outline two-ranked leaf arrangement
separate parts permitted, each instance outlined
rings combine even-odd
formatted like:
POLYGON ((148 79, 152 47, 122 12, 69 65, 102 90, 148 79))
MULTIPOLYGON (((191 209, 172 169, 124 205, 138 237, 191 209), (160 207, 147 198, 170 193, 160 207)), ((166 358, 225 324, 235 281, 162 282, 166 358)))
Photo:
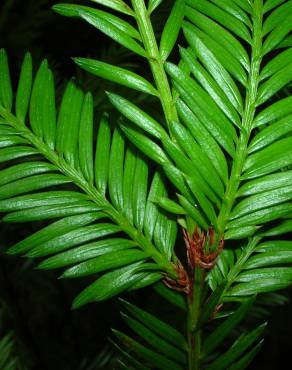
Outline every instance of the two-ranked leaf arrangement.
POLYGON ((96 6, 57 4, 52 9, 64 16, 81 18, 149 64, 153 81, 129 70, 92 59, 73 58, 80 67, 97 76, 151 96, 163 113, 155 118, 125 97, 108 92, 108 98, 121 115, 116 122, 104 112, 98 125, 95 124, 92 93, 84 93, 72 79, 62 95, 60 106, 56 109, 54 79, 45 59, 34 76, 30 54, 24 58, 15 94, 11 84, 6 52, 0 51, 0 162, 0 208, 5 222, 22 222, 48 220, 42 229, 11 247, 7 253, 46 258, 37 267, 44 269, 66 268, 61 277, 70 278, 92 275, 97 278, 73 302, 75 308, 90 302, 104 300, 126 291, 132 291, 151 285, 171 304, 178 307, 184 331, 123 300, 122 316, 136 338, 115 330, 114 345, 121 354, 119 367, 138 369, 245 369, 260 349, 265 324, 249 329, 238 326, 246 317, 257 295, 285 288, 292 283, 292 245, 288 235, 292 230, 292 98, 289 94, 292 78, 292 0, 175 0, 161 35, 154 34, 151 13, 159 11, 162 0, 131 0, 131 6, 121 0, 93 0, 96 6), (176 50, 180 59, 177 65, 169 61, 176 50), (179 34, 183 46, 177 47, 179 34))

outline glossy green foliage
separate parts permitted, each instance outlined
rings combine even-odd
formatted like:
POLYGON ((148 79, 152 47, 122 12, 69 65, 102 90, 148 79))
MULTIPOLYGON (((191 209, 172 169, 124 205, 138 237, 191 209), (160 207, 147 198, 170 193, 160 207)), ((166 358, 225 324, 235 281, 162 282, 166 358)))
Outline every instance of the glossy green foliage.
POLYGON ((18 369, 20 365, 19 362, 19 358, 18 360, 17 355, 15 352, 15 339, 13 335, 13 333, 7 333, 0 338, 0 365, 1 369, 6 370, 14 370, 18 369))
POLYGON ((121 314, 123 319, 133 332, 140 336, 151 348, 149 349, 143 346, 123 333, 115 330, 113 332, 121 344, 127 348, 131 349, 144 365, 146 363, 150 367, 154 366, 160 369, 165 369, 170 366, 175 369, 183 369, 183 367, 186 363, 186 355, 187 343, 184 337, 177 329, 138 307, 125 301, 122 301, 123 310, 121 314))
MULTIPOLYGON (((111 128, 107 114, 103 115, 97 129, 97 140, 93 138, 94 111, 91 93, 84 94, 72 80, 68 83, 62 98, 59 111, 56 115, 53 79, 46 60, 41 65, 33 80, 31 72, 31 57, 26 55, 22 68, 16 98, 16 113, 10 109, 11 92, 3 91, 1 98, 1 114, 3 121, 0 128, 3 147, 0 152, 1 161, 7 165, 1 170, 0 191, 0 212, 6 213, 3 219, 8 222, 24 222, 56 219, 42 229, 11 247, 8 252, 25 254, 30 257, 48 257, 38 265, 43 269, 67 267, 62 277, 76 277, 104 273, 75 300, 74 307, 96 300, 105 299, 127 289, 137 289, 161 279, 161 271, 173 272, 171 262, 177 227, 171 215, 161 212, 155 201, 158 196, 168 196, 164 178, 159 172, 149 175, 149 165, 145 158, 127 143, 119 128, 111 128), (14 163, 20 157, 22 162, 14 163), (27 91, 32 85, 31 94, 27 91)), ((9 87, 10 79, 6 54, 1 50, 1 77, 9 87)))
MULTIPOLYGON (((133 336, 114 329, 114 345, 122 355, 121 368, 146 369, 151 368, 166 369, 245 369, 261 347, 264 324, 245 330, 241 327, 257 295, 266 294, 289 287, 292 281, 292 250, 288 235, 292 230, 292 174, 292 99, 289 95, 292 79, 292 50, 291 46, 292 10, 291 0, 174 0, 160 37, 155 36, 151 21, 152 12, 158 12, 163 0, 132 0, 130 5, 121 0, 93 1, 96 5, 58 4, 52 8, 63 16, 82 19, 130 51, 145 66, 148 61, 153 78, 101 61, 79 57, 73 59, 77 65, 96 76, 137 91, 155 107, 155 116, 138 100, 134 102, 119 93, 107 92, 109 100, 120 116, 114 121, 105 112, 95 127, 92 95, 81 90, 73 80, 69 82, 61 99, 60 109, 56 110, 53 76, 47 62, 43 61, 33 79, 31 55, 25 55, 14 99, 6 53, 0 51, 0 161, 4 166, 0 173, 0 212, 5 213, 3 221, 14 222, 57 219, 10 248, 10 253, 20 253, 32 257, 45 257, 38 268, 66 268, 61 277, 68 278, 93 275, 97 278, 74 300, 73 307, 110 298, 125 291, 132 291, 153 284, 157 293, 178 310, 186 322, 186 310, 189 316, 184 333, 157 317, 127 302, 122 302, 122 318, 133 332, 133 336), (182 238, 177 238, 177 230, 183 228, 190 238, 201 236, 206 243, 204 250, 192 262, 190 248, 187 252, 182 238), (212 254, 224 240, 224 248, 213 262, 212 254), (176 49, 179 61, 176 65, 171 58, 176 49), (222 352, 220 346, 225 339, 229 343, 222 352), (198 353, 192 344, 200 342, 198 353), (176 47, 181 37, 183 47, 176 47), (187 301, 181 291, 188 294, 187 301)), ((193 248, 201 248, 200 241, 195 240, 193 248)))

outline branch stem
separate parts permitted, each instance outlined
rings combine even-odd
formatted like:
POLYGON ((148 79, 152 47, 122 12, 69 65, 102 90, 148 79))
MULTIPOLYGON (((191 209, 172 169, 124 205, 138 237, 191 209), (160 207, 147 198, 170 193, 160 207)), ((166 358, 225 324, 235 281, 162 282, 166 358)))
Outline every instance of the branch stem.
POLYGON ((194 280, 192 294, 188 298, 188 317, 187 326, 188 348, 188 370, 200 370, 201 344, 201 330, 198 326, 202 305, 202 295, 204 287, 204 270, 197 265, 194 272, 194 280))
POLYGON ((219 235, 223 235, 233 206, 240 183, 244 165, 248 152, 248 145, 251 132, 253 128, 253 122, 256 110, 256 104, 258 89, 261 61, 262 63, 262 33, 263 11, 263 0, 254 0, 253 23, 253 30, 251 63, 245 102, 245 107, 242 119, 242 129, 237 146, 230 177, 226 190, 222 206, 218 218, 218 225, 219 235))
POLYGON ((136 19, 145 49, 147 53, 148 59, 151 69, 156 85, 165 117, 166 121, 168 124, 172 121, 177 121, 178 117, 175 105, 173 99, 170 87, 160 54, 156 39, 152 25, 149 13, 146 7, 144 0, 132 0, 132 4, 136 17, 136 19))
POLYGON ((126 217, 109 202, 103 194, 101 194, 95 186, 87 181, 80 172, 73 167, 62 158, 51 148, 35 135, 12 114, 3 108, 0 112, 15 129, 21 132, 21 136, 25 138, 33 147, 51 163, 54 164, 59 171, 72 180, 72 183, 84 191, 88 196, 100 209, 104 213, 114 222, 134 241, 140 246, 143 251, 157 263, 162 271, 167 273, 172 278, 176 279, 177 275, 172 264, 154 247, 150 240, 147 239, 142 232, 133 226, 126 217))

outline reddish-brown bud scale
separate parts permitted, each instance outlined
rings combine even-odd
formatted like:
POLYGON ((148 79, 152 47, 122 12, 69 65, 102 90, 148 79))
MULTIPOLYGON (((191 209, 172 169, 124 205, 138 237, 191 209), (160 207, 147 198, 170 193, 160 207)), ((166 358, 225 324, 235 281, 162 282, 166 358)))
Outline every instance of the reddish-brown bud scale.
POLYGON ((189 235, 186 230, 183 230, 184 239, 187 249, 187 255, 189 267, 193 271, 197 265, 204 269, 212 269, 220 252, 223 250, 224 241, 222 238, 219 243, 216 251, 210 253, 205 249, 211 249, 214 244, 215 238, 215 232, 211 227, 206 234, 196 228, 192 236, 189 235), (206 241, 209 241, 208 245, 206 245, 206 241))
POLYGON ((190 295, 192 294, 192 290, 194 277, 194 269, 198 266, 205 270, 209 270, 213 268, 219 253, 223 250, 224 240, 221 239, 216 250, 210 253, 215 242, 215 233, 213 228, 211 228, 205 233, 196 228, 193 234, 189 235, 185 229, 183 229, 183 234, 186 247, 188 267, 188 271, 180 264, 175 265, 175 270, 177 274, 177 280, 173 279, 166 276, 163 281, 164 281, 165 285, 174 290, 180 291, 190 295))
POLYGON ((175 266, 175 270, 178 276, 177 280, 172 279, 166 276, 163 281, 165 285, 172 289, 183 292, 187 294, 190 294, 191 290, 191 285, 189 277, 186 271, 183 266, 180 264, 175 266))

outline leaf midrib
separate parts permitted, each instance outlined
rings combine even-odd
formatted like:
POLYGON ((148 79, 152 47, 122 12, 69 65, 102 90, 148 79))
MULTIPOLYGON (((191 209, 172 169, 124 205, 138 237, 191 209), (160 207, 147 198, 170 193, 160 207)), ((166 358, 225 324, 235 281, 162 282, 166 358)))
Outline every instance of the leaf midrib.
POLYGON ((87 194, 91 201, 101 207, 103 212, 114 222, 134 241, 139 245, 144 252, 158 264, 159 268, 173 278, 177 277, 173 264, 168 260, 166 256, 162 255, 148 239, 144 235, 141 231, 137 229, 128 221, 126 217, 117 210, 106 198, 103 194, 99 193, 97 189, 92 184, 88 183, 82 175, 65 161, 65 159, 59 157, 56 152, 37 137, 10 112, 5 109, 5 113, 1 108, 1 114, 3 113, 4 117, 15 130, 21 131, 21 135, 31 143, 39 152, 42 155, 50 162, 56 166, 63 174, 71 179, 73 183, 81 189, 87 194))
POLYGON ((256 103, 258 92, 258 87, 260 80, 260 67, 262 59, 262 33, 263 7, 262 0, 256 0, 254 6, 253 27, 252 50, 252 56, 245 103, 245 107, 242 119, 242 129, 239 138, 229 180, 227 184, 226 191, 223 200, 221 209, 218 216, 218 241, 224 234, 225 229, 230 217, 231 211, 235 202, 238 189, 241 182, 241 175, 243 171, 243 167, 248 154, 248 144, 253 126, 253 122, 256 110, 256 103))

